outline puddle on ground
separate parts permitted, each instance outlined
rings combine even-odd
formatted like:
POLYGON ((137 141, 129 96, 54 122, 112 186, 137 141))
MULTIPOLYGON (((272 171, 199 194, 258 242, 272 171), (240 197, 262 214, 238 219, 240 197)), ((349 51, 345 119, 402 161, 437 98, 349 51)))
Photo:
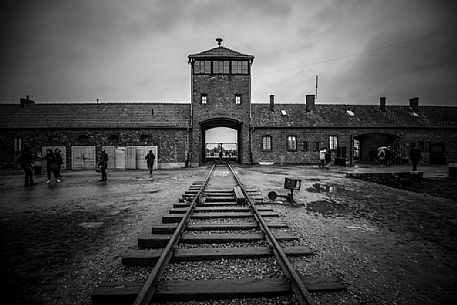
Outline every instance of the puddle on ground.
POLYGON ((344 190, 342 187, 338 186, 335 184, 326 184, 314 183, 313 186, 306 189, 308 192, 315 193, 333 193, 338 191, 339 190, 344 190))
POLYGON ((87 229, 99 228, 100 227, 103 225, 103 222, 82 222, 84 223, 80 223, 79 226, 80 226, 87 229))
POLYGON ((136 177, 136 180, 143 181, 153 181, 153 178, 148 178, 136 177))
POLYGON ((336 214, 343 214, 347 212, 348 212, 348 206, 344 204, 340 204, 328 199, 323 199, 325 200, 319 200, 307 203, 306 205, 306 209, 308 212, 317 213, 321 214, 325 216, 336 214))

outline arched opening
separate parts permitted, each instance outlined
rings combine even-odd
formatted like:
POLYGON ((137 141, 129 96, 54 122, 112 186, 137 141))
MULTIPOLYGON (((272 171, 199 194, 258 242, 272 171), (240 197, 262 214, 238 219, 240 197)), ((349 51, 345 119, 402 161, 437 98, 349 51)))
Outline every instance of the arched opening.
POLYGON ((235 161, 240 162, 241 150, 241 123, 237 121, 228 119, 214 119, 206 121, 201 124, 202 136, 202 162, 214 161, 222 159, 224 161, 235 161))
POLYGON ((382 146, 389 146, 395 149, 398 149, 398 136, 392 134, 384 133, 367 133, 354 136, 354 160, 357 161, 369 162, 373 162, 373 154, 376 153, 377 149, 382 146))

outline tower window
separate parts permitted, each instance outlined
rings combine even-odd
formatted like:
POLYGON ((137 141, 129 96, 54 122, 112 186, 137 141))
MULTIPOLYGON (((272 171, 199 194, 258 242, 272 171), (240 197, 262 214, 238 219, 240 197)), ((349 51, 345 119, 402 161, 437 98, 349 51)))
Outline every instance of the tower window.
POLYGON ((194 64, 194 74, 211 74, 211 61, 195 61, 194 64))
POLYGON ((202 94, 201 97, 201 103, 203 104, 207 104, 207 95, 206 94, 202 94))
POLYGON ((248 61, 232 61, 232 74, 249 74, 248 61))
POLYGON ((262 141, 262 150, 267 151, 271 151, 272 149, 272 137, 267 135, 268 136, 263 136, 262 141))
POLYGON ((216 74, 229 74, 229 61, 213 61, 213 73, 216 74))
POLYGON ((237 94, 235 96, 235 104, 239 105, 240 103, 241 105, 241 95, 237 94))

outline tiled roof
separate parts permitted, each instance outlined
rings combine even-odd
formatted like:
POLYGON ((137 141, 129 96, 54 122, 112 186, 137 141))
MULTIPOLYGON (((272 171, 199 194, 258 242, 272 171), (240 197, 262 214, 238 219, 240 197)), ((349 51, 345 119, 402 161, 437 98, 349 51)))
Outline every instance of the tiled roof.
POLYGON ((215 58, 219 57, 224 58, 248 59, 254 59, 254 56, 250 55, 243 54, 221 46, 219 47, 214 48, 195 54, 189 55, 189 59, 200 58, 215 58))
MULTIPOLYGON (((0 128, 187 128, 190 123, 190 103, 112 103, 90 104, 69 104, 29 104, 22 107, 18 104, 0 104, 0 128)), ((269 108, 269 104, 252 104, 253 126, 257 128, 267 127, 316 128, 413 128, 417 127, 434 128, 457 128, 457 107, 441 106, 419 106, 418 116, 414 116, 410 106, 386 106, 386 112, 379 110, 379 105, 363 105, 317 104, 312 112, 306 112, 305 104, 301 104, 275 104, 273 113, 269 108), (354 117, 348 114, 348 110, 354 113, 354 117), (281 114, 281 110, 285 110, 285 115, 281 114)))
POLYGON ((164 103, 112 103, 90 104, 71 104, 29 104, 22 107, 18 104, 0 104, 0 128, 161 128, 185 128, 189 126, 190 104, 164 103))
POLYGON ((269 104, 252 104, 253 126, 258 128, 265 127, 295 127, 320 128, 331 127, 335 128, 339 127, 348 128, 394 128, 417 127, 436 128, 440 127, 457 128, 457 107, 441 106, 419 106, 418 116, 413 115, 413 112, 409 106, 386 106, 386 112, 380 110, 379 105, 354 105, 316 104, 314 110, 310 112, 306 112, 305 104, 274 104, 274 111, 270 111, 269 104), (354 116, 350 116, 347 112, 347 110, 353 111, 354 116), (281 110, 285 110, 286 115, 281 114, 281 110))

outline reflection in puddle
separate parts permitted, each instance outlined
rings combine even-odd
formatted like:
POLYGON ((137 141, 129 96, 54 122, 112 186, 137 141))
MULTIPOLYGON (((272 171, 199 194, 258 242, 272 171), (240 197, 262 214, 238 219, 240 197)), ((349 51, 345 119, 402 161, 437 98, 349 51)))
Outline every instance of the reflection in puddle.
POLYGON ((314 183, 312 187, 308 188, 307 189, 308 192, 319 193, 325 192, 328 193, 333 193, 338 191, 339 189, 340 188, 336 185, 324 184, 317 183, 314 183))

